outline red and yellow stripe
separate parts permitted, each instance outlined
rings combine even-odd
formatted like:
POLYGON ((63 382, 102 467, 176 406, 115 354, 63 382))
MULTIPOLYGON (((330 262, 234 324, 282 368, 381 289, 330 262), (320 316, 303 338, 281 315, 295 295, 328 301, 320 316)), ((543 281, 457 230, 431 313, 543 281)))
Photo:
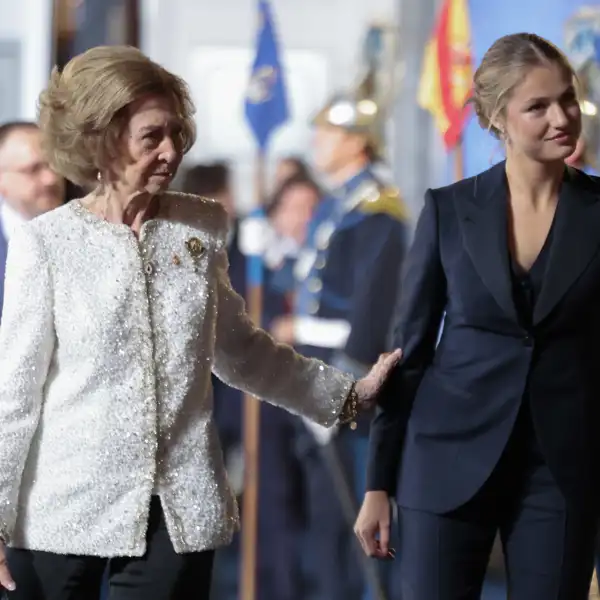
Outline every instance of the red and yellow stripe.
POLYGON ((473 74, 473 63, 471 51, 471 36, 467 0, 445 0, 440 12, 433 35, 426 47, 423 67, 418 94, 418 102, 420 106, 431 113, 442 136, 447 149, 452 149, 460 140, 469 109, 465 104, 471 94, 473 74))

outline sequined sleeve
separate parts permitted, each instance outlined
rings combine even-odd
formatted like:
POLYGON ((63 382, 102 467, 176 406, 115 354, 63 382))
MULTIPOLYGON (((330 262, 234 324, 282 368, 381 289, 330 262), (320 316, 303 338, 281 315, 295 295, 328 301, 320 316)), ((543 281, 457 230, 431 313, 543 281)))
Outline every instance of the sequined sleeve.
POLYGON ((40 242, 36 238, 32 230, 26 225, 13 234, 10 240, 6 268, 3 309, 0 330, 0 535, 7 541, 14 525, 20 481, 32 438, 38 424, 42 402, 42 392, 54 346, 51 284, 48 264, 40 242))
POLYGON ((305 358, 294 351, 290 346, 278 343, 265 331, 254 326, 246 312, 244 302, 231 286, 228 274, 228 261, 225 252, 221 251, 218 256, 218 309, 214 372, 224 382, 245 392, 326 426, 334 425, 353 382, 347 375, 319 361, 305 358))

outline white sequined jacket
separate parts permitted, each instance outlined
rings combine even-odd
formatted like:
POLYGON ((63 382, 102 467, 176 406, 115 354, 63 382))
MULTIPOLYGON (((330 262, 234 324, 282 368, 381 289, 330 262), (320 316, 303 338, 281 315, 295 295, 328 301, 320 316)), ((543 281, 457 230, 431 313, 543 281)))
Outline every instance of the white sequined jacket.
POLYGON ((104 556, 141 556, 145 551, 145 539, 151 495, 160 495, 170 536, 177 553, 200 551, 228 543, 238 523, 237 508, 226 478, 221 450, 212 417, 211 370, 226 383, 328 426, 334 423, 352 383, 345 375, 316 361, 305 359, 253 326, 228 280, 226 251, 227 221, 224 209, 214 201, 170 192, 161 196, 158 216, 143 225, 138 241, 127 226, 107 223, 75 201, 25 224, 11 239, 5 281, 5 302, 0 330, 0 532, 13 546, 57 553, 104 556))

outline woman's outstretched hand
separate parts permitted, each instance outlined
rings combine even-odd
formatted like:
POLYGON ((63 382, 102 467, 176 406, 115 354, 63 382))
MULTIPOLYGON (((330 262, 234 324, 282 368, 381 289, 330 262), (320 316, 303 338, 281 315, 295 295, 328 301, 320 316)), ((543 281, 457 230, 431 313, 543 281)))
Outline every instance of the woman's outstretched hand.
POLYGON ((365 377, 357 381, 355 388, 358 399, 358 409, 362 411, 372 408, 381 389, 393 370, 402 358, 402 350, 398 349, 393 352, 382 354, 376 363, 365 377))

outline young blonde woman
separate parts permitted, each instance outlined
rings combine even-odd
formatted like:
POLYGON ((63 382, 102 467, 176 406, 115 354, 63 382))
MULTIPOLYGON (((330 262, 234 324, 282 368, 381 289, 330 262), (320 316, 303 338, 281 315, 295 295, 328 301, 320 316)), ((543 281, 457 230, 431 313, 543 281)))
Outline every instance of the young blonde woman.
POLYGON ((585 600, 589 591, 600 500, 600 435, 600 371, 596 352, 600 332, 600 181, 564 164, 580 138, 581 118, 574 73, 565 56, 549 42, 533 34, 515 34, 499 39, 487 52, 475 75, 473 101, 480 123, 505 144, 506 160, 479 175, 427 193, 407 263, 395 340, 405 354, 382 400, 372 428, 369 486, 355 529, 367 553, 385 557, 389 542, 389 497, 398 493, 403 598, 413 600, 478 600, 497 531, 504 547, 510 600, 585 600), (443 331, 438 345, 439 327, 444 314, 443 331))

